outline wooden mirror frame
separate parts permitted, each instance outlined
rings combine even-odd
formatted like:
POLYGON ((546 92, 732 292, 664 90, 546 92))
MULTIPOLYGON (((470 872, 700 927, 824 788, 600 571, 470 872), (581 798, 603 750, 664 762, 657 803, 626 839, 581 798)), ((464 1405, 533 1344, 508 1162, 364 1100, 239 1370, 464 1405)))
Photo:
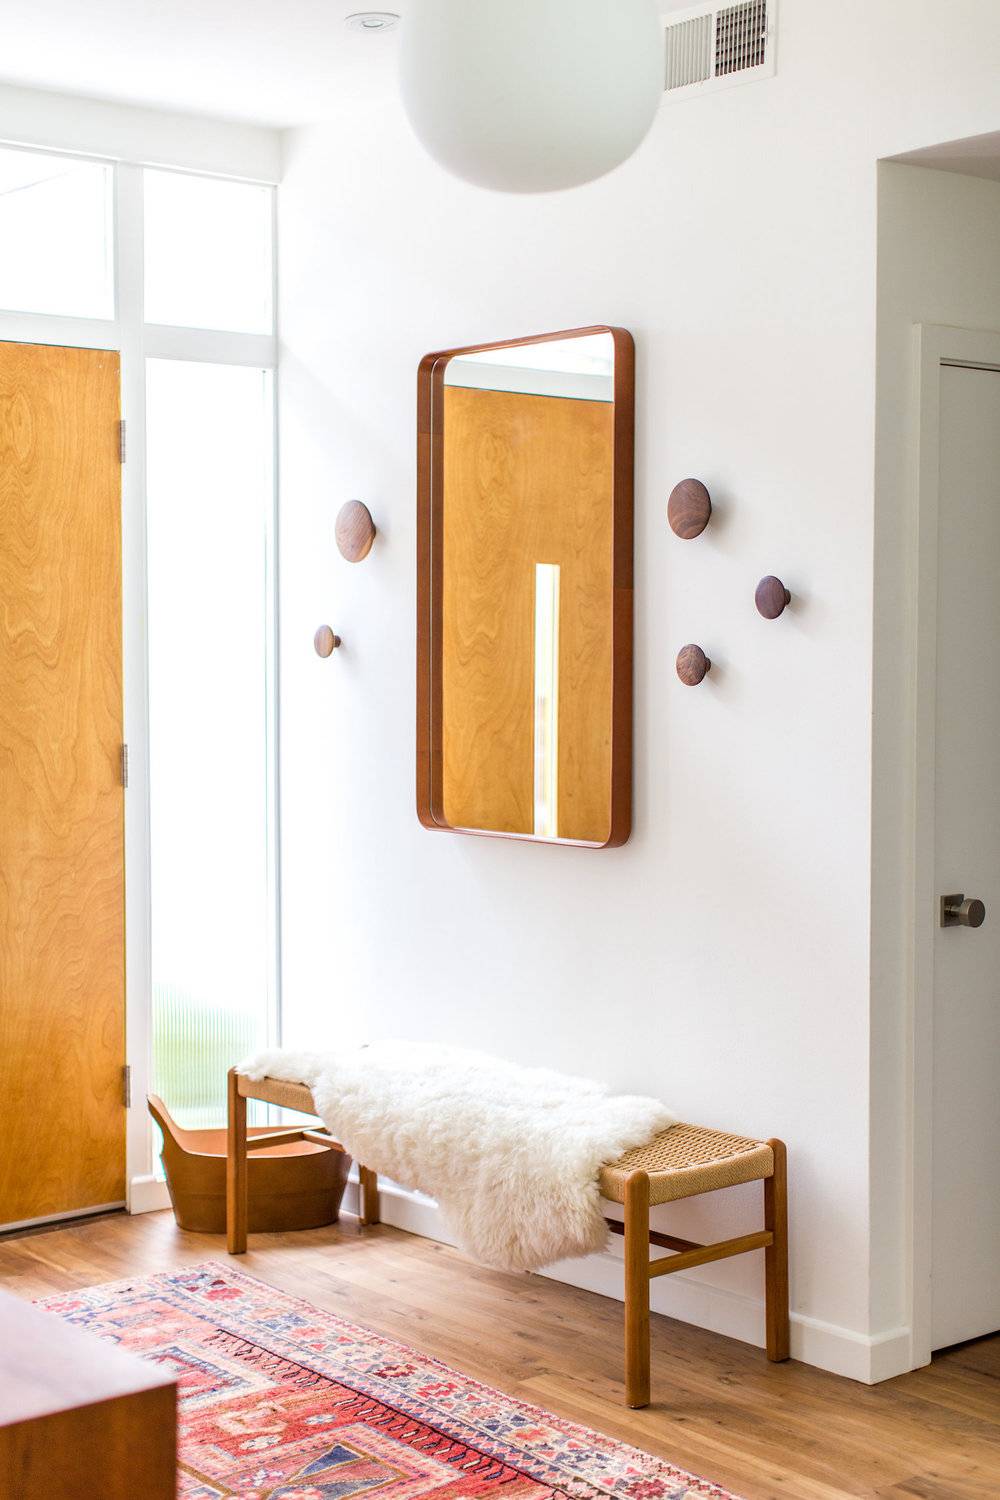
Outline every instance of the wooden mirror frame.
POLYGON ((626 329, 605 325, 593 326, 434 352, 423 357, 418 370, 417 434, 418 492, 417 535, 417 695, 416 798, 419 821, 427 829, 586 848, 617 847, 627 842, 631 829, 632 748, 633 541, 634 465, 634 340, 626 329), (610 334, 614 350, 613 402, 612 630, 610 831, 606 840, 594 842, 484 829, 455 828, 446 821, 443 809, 442 679, 443 519, 443 432, 433 430, 433 414, 443 400, 445 369, 454 356, 599 334, 610 334))

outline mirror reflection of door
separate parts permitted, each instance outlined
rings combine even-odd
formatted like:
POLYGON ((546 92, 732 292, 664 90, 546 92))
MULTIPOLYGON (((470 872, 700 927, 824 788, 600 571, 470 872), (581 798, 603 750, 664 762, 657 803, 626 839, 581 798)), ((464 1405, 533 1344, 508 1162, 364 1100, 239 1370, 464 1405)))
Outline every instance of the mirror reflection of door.
POLYGON ((442 801, 449 826, 600 844, 608 839, 611 821, 614 418, 614 345, 610 332, 457 355, 446 364, 443 391, 442 801))
POLYGON ((119 356, 110 351, 0 343, 0 974, 0 1227, 120 1204, 125 1198, 124 1122, 124 796, 121 777, 122 699, 119 356))

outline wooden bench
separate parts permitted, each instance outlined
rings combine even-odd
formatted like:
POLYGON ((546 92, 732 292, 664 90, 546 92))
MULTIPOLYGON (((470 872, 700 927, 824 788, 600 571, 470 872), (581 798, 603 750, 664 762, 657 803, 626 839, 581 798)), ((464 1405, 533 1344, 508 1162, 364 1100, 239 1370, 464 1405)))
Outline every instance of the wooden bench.
MULTIPOLYGON (((756 1250, 765 1251, 766 1349, 768 1359, 779 1362, 789 1357, 786 1148, 780 1140, 759 1141, 687 1124, 677 1124, 601 1169, 599 1184, 603 1197, 624 1206, 624 1222, 608 1218, 609 1229, 624 1236, 625 1286, 625 1399, 630 1408, 648 1405, 650 1389, 649 1291, 652 1278, 756 1250), (711 1245, 691 1241, 650 1229, 650 1210, 653 1206, 753 1181, 763 1182, 763 1229, 711 1245), (650 1246, 673 1252, 670 1256, 651 1258, 650 1246)), ((247 1251, 247 1098, 253 1098, 311 1115, 318 1113, 309 1087, 270 1078, 254 1081, 232 1070, 228 1076, 227 1241, 231 1255, 247 1251)), ((379 1222, 377 1174, 359 1163, 360 1227, 379 1222)), ((315 1134, 301 1127, 253 1137, 248 1149, 306 1138, 315 1134)))

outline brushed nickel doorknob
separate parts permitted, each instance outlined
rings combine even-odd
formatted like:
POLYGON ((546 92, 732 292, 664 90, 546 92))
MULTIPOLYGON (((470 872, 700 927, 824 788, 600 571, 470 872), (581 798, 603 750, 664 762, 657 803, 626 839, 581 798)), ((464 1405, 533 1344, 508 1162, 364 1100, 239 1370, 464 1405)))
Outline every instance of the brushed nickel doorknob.
POLYGON ((941 927, 965 926, 975 928, 982 927, 986 913, 985 904, 978 898, 965 898, 964 893, 944 896, 941 899, 941 927))

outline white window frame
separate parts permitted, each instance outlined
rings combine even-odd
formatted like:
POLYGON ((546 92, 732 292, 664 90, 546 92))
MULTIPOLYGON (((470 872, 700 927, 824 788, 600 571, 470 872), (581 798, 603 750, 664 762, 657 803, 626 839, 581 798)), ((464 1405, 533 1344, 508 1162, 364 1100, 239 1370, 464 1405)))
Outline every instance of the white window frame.
MULTIPOLYGON (((233 179, 257 182, 272 189, 272 304, 275 323, 269 336, 144 323, 144 169, 165 170, 163 162, 100 156, 7 140, 3 146, 93 161, 113 169, 114 316, 106 320, 0 310, 0 341, 115 350, 120 353, 122 415, 126 424, 126 457, 122 472, 122 558, 124 739, 129 748, 129 782, 125 797, 125 862, 126 1062, 131 1071, 131 1107, 126 1113, 126 1188, 130 1213, 169 1206, 165 1184, 152 1172, 153 1132, 145 1101, 151 1078, 152 1002, 148 637, 147 630, 146 482, 146 361, 155 358, 249 367, 271 372, 274 465, 268 518, 266 594, 266 659, 268 746, 268 805, 267 809, 269 946, 268 1003, 276 1043, 280 1038, 280 899, 277 569, 277 235, 274 181, 232 173, 233 179)), ((211 774, 212 746, 205 746, 206 774, 211 774)), ((228 175, 171 167, 188 175, 228 175)))

